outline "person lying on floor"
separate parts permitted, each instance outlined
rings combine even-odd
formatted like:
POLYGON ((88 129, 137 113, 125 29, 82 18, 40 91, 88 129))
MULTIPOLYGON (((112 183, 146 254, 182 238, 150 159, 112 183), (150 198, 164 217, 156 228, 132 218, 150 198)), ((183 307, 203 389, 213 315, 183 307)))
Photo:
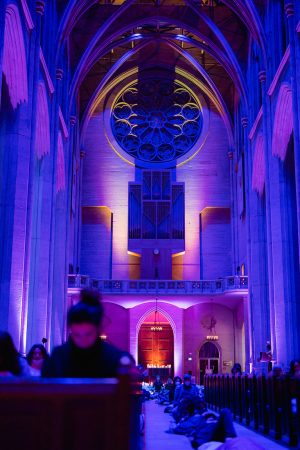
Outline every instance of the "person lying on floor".
POLYGON ((202 416, 207 410, 206 404, 199 398, 186 398, 181 401, 182 418, 172 430, 176 434, 181 434, 189 436, 194 432, 203 419, 202 416))
POLYGON ((221 411, 219 418, 213 413, 207 412, 206 405, 203 401, 196 402, 185 398, 186 408, 188 415, 184 418, 170 431, 176 434, 182 434, 188 436, 191 441, 192 447, 198 450, 263 450, 263 448, 250 439, 238 438, 234 428, 231 414, 229 410, 225 409, 221 411))
POLYGON ((177 424, 174 428, 169 431, 174 433, 188 436, 191 440, 192 447, 196 449, 202 445, 211 441, 216 441, 223 444, 227 438, 233 438, 237 437, 233 424, 231 413, 228 409, 221 410, 219 418, 214 413, 207 412, 205 403, 200 401, 198 404, 190 399, 186 399, 182 401, 182 406, 185 407, 186 414, 177 424))

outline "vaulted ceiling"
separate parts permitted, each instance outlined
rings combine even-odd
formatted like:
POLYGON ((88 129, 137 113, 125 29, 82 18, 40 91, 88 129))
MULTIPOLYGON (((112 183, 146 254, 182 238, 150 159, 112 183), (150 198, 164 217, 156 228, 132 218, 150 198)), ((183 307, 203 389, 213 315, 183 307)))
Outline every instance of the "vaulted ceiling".
POLYGON ((155 67, 164 65, 181 67, 197 78, 202 80, 232 118, 235 104, 238 98, 245 106, 247 102, 247 89, 245 75, 250 39, 256 41, 264 58, 265 39, 260 14, 263 10, 265 0, 254 1, 250 0, 112 0, 72 0, 68 2, 60 0, 56 4, 61 15, 59 33, 59 49, 67 49, 72 75, 70 90, 79 103, 81 117, 87 116, 97 98, 97 91, 114 77, 123 73, 133 67, 155 67))

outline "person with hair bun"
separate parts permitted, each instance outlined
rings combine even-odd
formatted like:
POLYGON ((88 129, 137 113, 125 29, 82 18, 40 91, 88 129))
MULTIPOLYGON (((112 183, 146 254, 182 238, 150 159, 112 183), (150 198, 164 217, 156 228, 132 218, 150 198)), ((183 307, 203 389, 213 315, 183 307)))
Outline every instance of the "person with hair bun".
POLYGON ((80 301, 69 309, 67 316, 67 322, 69 333, 69 338, 66 343, 54 349, 50 357, 45 363, 42 372, 42 377, 53 377, 62 378, 66 377, 93 378, 108 378, 117 376, 121 365, 121 358, 124 365, 125 359, 129 366, 134 366, 134 358, 128 353, 120 350, 116 347, 100 339, 100 331, 103 314, 103 308, 100 295, 97 291, 91 290, 82 290, 80 301))

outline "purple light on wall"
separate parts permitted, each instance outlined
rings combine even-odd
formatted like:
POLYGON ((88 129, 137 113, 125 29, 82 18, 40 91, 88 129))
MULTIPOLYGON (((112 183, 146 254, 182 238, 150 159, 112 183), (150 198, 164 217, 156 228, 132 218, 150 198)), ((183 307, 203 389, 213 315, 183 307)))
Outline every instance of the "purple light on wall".
POLYGON ((59 131, 58 135, 58 139, 57 160, 57 171, 56 188, 56 192, 58 192, 64 190, 65 186, 65 169, 64 152, 63 139, 61 131, 59 131))
POLYGON ((12 106, 15 110, 20 103, 29 101, 28 100, 27 69, 26 64, 26 57, 23 36, 22 27, 19 15, 18 8, 14 5, 11 4, 6 8, 5 23, 3 59, 3 71, 6 81, 12 106))
POLYGON ((287 83, 283 83, 280 89, 278 96, 274 120, 274 129, 272 143, 272 154, 279 157, 283 162, 285 159, 287 150, 289 142, 293 129, 293 122, 292 99, 292 93, 290 85, 287 83))
POLYGON ((262 134, 259 134, 256 140, 254 152, 253 165, 252 184, 252 188, 257 191, 260 196, 262 196, 264 190, 265 180, 265 172, 264 149, 264 139, 262 134))
POLYGON ((50 138, 49 115, 47 97, 46 89, 44 82, 41 81, 38 86, 37 112, 36 125, 36 151, 38 159, 40 159, 45 155, 50 153, 50 138))

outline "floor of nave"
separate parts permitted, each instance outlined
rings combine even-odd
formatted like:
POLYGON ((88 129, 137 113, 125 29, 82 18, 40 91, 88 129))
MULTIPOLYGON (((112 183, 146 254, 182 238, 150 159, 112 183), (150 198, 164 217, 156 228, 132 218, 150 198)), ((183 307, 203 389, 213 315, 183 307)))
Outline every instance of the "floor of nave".
MULTIPOLYGON (((144 450, 191 450, 192 448, 187 437, 183 436, 166 433, 165 431, 169 429, 170 421, 172 420, 170 415, 163 412, 165 407, 156 404, 155 401, 149 401, 145 403, 145 423, 144 450)), ((278 450, 286 449, 286 447, 280 445, 254 432, 247 428, 235 423, 234 426, 239 437, 248 438, 258 444, 266 450, 278 450)))

